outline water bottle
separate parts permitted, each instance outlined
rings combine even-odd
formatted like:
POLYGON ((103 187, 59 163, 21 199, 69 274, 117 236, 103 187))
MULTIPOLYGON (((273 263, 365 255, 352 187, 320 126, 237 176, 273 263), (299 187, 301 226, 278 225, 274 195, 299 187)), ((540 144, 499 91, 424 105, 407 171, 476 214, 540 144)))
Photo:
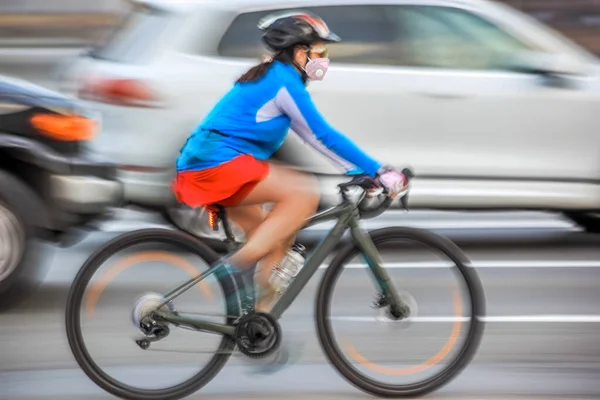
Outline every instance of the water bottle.
POLYGON ((305 255, 305 247, 299 244, 295 244, 291 249, 289 249, 286 255, 280 264, 274 267, 269 282, 276 293, 280 295, 285 292, 285 291, 304 265, 305 255))

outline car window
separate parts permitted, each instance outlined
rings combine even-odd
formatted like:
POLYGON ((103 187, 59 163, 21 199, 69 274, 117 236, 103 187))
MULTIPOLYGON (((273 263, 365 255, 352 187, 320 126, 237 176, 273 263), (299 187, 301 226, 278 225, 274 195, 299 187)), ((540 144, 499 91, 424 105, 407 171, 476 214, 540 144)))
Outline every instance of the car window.
POLYGON ((457 69, 494 70, 503 69, 507 57, 523 50, 531 50, 530 46, 520 41, 505 31, 479 16, 464 10, 450 7, 434 6, 397 6, 394 13, 398 27, 397 45, 401 55, 398 61, 400 65, 457 69))
POLYGON ((145 62, 152 56, 159 46, 161 40, 165 37, 165 33, 172 19, 172 15, 168 12, 164 10, 154 8, 143 4, 137 4, 129 13, 125 18, 122 24, 118 26, 110 37, 105 43, 94 48, 90 55, 92 57, 105 60, 112 61, 131 63, 145 62))
MULTIPOLYGON (((386 17, 387 8, 383 6, 360 6, 337 6, 305 7, 301 9, 312 12, 322 17, 331 29, 342 38, 342 42, 329 45, 330 55, 331 60, 336 63, 367 64, 376 65, 396 65, 394 21, 386 17)), ((287 11, 283 9, 240 14, 236 17, 219 44, 218 50, 219 56, 231 57, 256 58, 265 53, 265 48, 260 40, 261 32, 257 27, 258 21, 264 16, 274 12, 287 11)))

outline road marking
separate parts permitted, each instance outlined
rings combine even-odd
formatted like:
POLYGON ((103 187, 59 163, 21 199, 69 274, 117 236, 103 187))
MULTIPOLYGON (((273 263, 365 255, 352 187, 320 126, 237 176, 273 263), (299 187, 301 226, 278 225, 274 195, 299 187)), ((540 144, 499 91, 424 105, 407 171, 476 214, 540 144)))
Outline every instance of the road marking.
MULTIPOLYGON (((508 323, 600 323, 600 315, 516 315, 514 316, 487 316, 479 319, 485 322, 508 323)), ((472 318, 468 317, 442 317, 438 316, 424 317, 419 316, 409 320, 416 322, 438 323, 445 322, 451 323, 457 321, 467 322, 472 318)), ((377 317, 359 316, 349 316, 347 317, 330 317, 330 319, 352 322, 378 322, 377 317)))
POLYGON ((154 228, 174 230, 175 229, 172 225, 156 223, 144 222, 140 222, 120 221, 116 222, 110 221, 112 222, 103 223, 99 228, 100 231, 110 233, 124 233, 142 229, 154 228))
MULTIPOLYGON (((577 230, 576 225, 565 221, 553 220, 544 221, 542 220, 475 220, 467 221, 463 220, 433 221, 403 220, 399 219, 391 221, 364 221, 361 225, 367 229, 378 229, 395 226, 400 226, 413 227, 425 229, 564 229, 577 230)), ((326 230, 331 229, 335 224, 328 222, 319 225, 311 230, 326 230)))
MULTIPOLYGON (((472 264, 474 268, 478 269, 491 268, 496 268, 500 269, 505 268, 564 268, 600 268, 600 261, 571 261, 567 260, 561 261, 529 261, 531 260, 517 261, 508 260, 506 261, 477 261, 472 264)), ((387 269, 431 269, 450 268, 454 266, 451 262, 413 262, 415 263, 407 262, 402 263, 398 262, 384 264, 387 269)), ((71 282, 72 278, 70 270, 65 271, 61 269, 51 269, 45 279, 44 283, 56 283, 71 282)), ((344 267, 351 270, 363 269, 367 268, 366 264, 349 264, 344 267)), ((324 263, 318 268, 322 270, 328 269, 329 263, 324 263)))
MULTIPOLYGON (((471 266, 475 268, 600 268, 600 261, 576 260, 544 260, 540 261, 532 260, 489 260, 484 261, 472 261, 471 266)), ((392 262, 390 263, 384 262, 384 266, 389 269, 414 269, 437 268, 450 268, 455 266, 451 261, 444 262, 440 261, 434 262, 429 262, 417 261, 415 262, 392 262)), ((362 263, 355 263, 344 266, 348 269, 362 269, 366 268, 366 264, 362 263)), ((326 269, 328 265, 320 265, 320 269, 326 269)))
MULTIPOLYGON (((483 220, 463 221, 459 220, 453 221, 411 221, 398 219, 389 222, 381 221, 370 221, 362 223, 363 228, 369 230, 397 226, 412 227, 426 229, 455 229, 459 230, 476 229, 557 229, 570 230, 574 231, 579 229, 574 224, 556 220, 542 221, 544 220, 514 220, 510 221, 492 220, 487 221, 483 220)), ((103 224, 101 230, 105 232, 127 232, 148 227, 173 229, 171 225, 157 223, 138 221, 113 221, 103 224)), ((324 232, 330 230, 334 225, 328 222, 303 230, 306 232, 324 232)))
MULTIPOLYGON (((521 261, 508 260, 504 261, 476 261, 471 264, 475 269, 495 268, 499 269, 508 268, 542 268, 600 268, 600 261, 587 261, 583 260, 579 261, 570 260, 558 261, 539 261, 525 260, 521 261)), ((433 269, 450 268, 455 266, 450 262, 395 262, 384 264, 387 269, 433 269)), ((46 283, 56 283, 71 282, 72 278, 70 270, 66 270, 54 268, 49 271, 44 281, 46 283)), ((354 263, 345 265, 345 269, 355 270, 367 268, 366 264, 360 263, 354 263)), ((323 271, 329 267, 329 263, 324 263, 318 268, 323 271)))

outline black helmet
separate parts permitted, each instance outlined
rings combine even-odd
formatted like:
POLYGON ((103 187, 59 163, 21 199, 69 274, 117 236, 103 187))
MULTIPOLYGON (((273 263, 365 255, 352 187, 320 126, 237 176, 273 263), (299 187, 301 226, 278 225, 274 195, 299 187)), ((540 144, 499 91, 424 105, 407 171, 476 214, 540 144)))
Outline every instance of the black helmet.
POLYGON ((295 45, 305 45, 309 46, 313 43, 318 41, 329 42, 341 42, 341 38, 331 31, 320 17, 306 12, 298 11, 294 12, 278 13, 269 15, 260 20, 258 26, 264 33, 262 37, 263 42, 271 49, 275 51, 279 51, 295 45))

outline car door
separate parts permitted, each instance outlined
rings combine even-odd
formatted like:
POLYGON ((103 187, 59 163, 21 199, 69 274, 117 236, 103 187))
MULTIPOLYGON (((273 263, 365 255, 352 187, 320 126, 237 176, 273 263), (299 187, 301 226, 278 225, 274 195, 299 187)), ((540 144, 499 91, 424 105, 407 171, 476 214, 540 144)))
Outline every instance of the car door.
POLYGON ((594 130, 598 97, 592 81, 573 78, 568 86, 552 85, 540 74, 517 72, 510 68, 510 57, 524 51, 544 51, 530 42, 519 39, 474 10, 440 4, 417 5, 404 2, 394 5, 312 7, 346 43, 330 45, 332 65, 325 81, 310 85, 313 96, 319 107, 331 122, 374 156, 385 162, 400 166, 410 163, 419 173, 420 178, 541 180, 564 178, 598 178, 598 140, 594 130), (381 21, 377 28, 385 32, 370 42, 371 26, 359 20, 370 14, 381 21), (371 52, 355 50, 365 48, 364 41, 370 45, 371 52))
POLYGON ((531 52, 541 54, 550 50, 537 45, 533 40, 526 42, 505 30, 478 11, 447 6, 406 6, 395 7, 394 16, 397 20, 402 43, 409 48, 406 61, 420 66, 429 76, 428 87, 418 91, 417 95, 430 97, 442 116, 443 126, 433 138, 444 144, 445 154, 439 153, 440 171, 434 174, 454 177, 509 178, 539 180, 569 178, 598 178, 598 140, 595 131, 596 110, 600 104, 595 79, 589 80, 584 77, 553 80, 536 72, 517 72, 513 67, 522 61, 514 56, 531 52))

